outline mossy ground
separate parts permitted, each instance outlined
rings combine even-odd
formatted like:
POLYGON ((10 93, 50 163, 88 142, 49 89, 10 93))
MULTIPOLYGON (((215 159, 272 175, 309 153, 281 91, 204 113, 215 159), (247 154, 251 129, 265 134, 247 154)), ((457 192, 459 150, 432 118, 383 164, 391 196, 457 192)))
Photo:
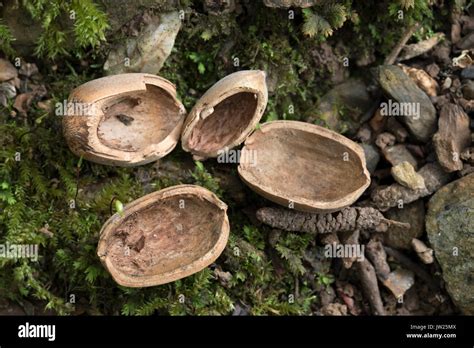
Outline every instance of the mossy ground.
MULTIPOLYGON (((156 164, 127 169, 82 162, 70 152, 61 134, 61 117, 39 109, 34 102, 26 117, 12 115, 12 104, 0 111, 0 243, 39 244, 40 261, 0 259, 0 297, 24 306, 28 301, 59 314, 107 314, 146 315, 154 313, 178 315, 229 314, 243 310, 252 314, 312 314, 317 307, 318 299, 315 295, 319 286, 328 284, 334 279, 329 270, 317 272, 302 258, 305 251, 315 247, 315 241, 305 234, 286 234, 271 242, 271 229, 256 224, 252 209, 266 204, 264 199, 242 186, 243 199, 237 199, 235 194, 219 173, 237 177, 236 165, 220 164, 212 160, 197 165, 179 147, 161 162, 172 163, 182 175, 155 175, 156 164), (95 252, 101 226, 110 215, 109 205, 114 197, 126 204, 150 191, 180 183, 198 183, 219 194, 229 206, 231 233, 227 249, 214 265, 194 275, 170 284, 144 289, 131 289, 118 286, 102 266, 95 252), (73 208, 71 203, 76 197, 76 185, 80 189, 73 208), (190 175, 189 164, 194 168, 190 175)), ((188 110, 202 93, 220 78, 236 70, 258 68, 266 71, 272 84, 268 106, 263 120, 282 119, 303 119, 314 108, 319 97, 330 88, 333 62, 320 63, 315 57, 322 39, 306 37, 301 30, 304 20, 302 12, 296 9, 294 19, 289 19, 288 10, 270 10, 258 2, 242 1, 243 16, 234 13, 217 15, 207 14, 198 2, 184 4, 186 17, 172 52, 160 74, 177 85, 179 95, 188 110)), ((346 51, 351 59, 366 51, 374 54, 380 61, 396 42, 403 28, 389 11, 394 2, 344 3, 359 15, 335 33, 328 44, 346 43, 346 51), (371 6, 376 4, 387 11, 376 18, 371 6)), ((100 76, 105 53, 102 48, 54 60, 43 58, 26 58, 38 65, 50 98, 54 103, 66 100, 70 90, 84 82, 100 76)), ((437 25, 421 8, 405 19, 419 18, 428 21, 421 35, 429 34, 437 25)), ((347 69, 357 73, 351 64, 347 69)))

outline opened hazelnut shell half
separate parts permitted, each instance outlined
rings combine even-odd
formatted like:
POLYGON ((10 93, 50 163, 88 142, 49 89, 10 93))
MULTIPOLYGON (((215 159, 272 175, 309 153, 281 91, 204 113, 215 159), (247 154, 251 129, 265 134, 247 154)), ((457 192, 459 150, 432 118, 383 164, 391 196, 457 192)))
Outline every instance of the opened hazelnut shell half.
POLYGON ((179 139, 186 112, 183 106, 176 96, 175 86, 167 80, 156 75, 137 73, 131 73, 105 77, 90 81, 73 90, 68 101, 67 115, 63 115, 63 131, 67 142, 73 153, 93 162, 104 164, 122 166, 130 166, 148 163, 157 160, 172 151, 179 139))
POLYGON ((239 174, 243 181, 256 192, 268 199, 284 206, 307 212, 330 212, 339 210, 354 203, 370 184, 370 176, 366 166, 365 156, 361 147, 349 139, 339 134, 324 128, 308 123, 296 121, 273 121, 264 124, 247 139, 241 153, 240 162, 238 169, 239 174))
POLYGON ((265 79, 265 72, 256 70, 246 70, 233 73, 223 78, 210 88, 197 102, 186 119, 183 129, 181 139, 183 149, 201 158, 217 157, 219 154, 240 145, 255 128, 264 113, 268 98, 268 94, 265 79))
POLYGON ((225 248, 229 234, 229 221, 226 213, 227 205, 211 192, 201 187, 193 185, 177 185, 149 194, 132 202, 126 206, 122 214, 117 213, 108 220, 102 228, 97 252, 103 264, 118 284, 128 287, 145 287, 158 285, 174 281, 198 272, 216 260, 225 248))

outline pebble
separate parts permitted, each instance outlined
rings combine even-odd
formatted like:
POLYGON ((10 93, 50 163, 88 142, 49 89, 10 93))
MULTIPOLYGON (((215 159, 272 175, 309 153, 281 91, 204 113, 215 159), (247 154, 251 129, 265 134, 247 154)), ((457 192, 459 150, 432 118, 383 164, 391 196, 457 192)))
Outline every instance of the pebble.
POLYGON ((421 261, 425 264, 431 264, 434 262, 433 251, 432 249, 427 247, 425 243, 418 239, 414 238, 411 242, 412 246, 414 250, 417 254, 421 261))
POLYGON ((462 88, 463 95, 465 99, 469 100, 473 100, 474 98, 474 81, 471 80, 467 80, 469 81, 466 81, 462 88))
POLYGON ((460 75, 462 79, 474 79, 474 66, 470 66, 468 67, 467 67, 462 70, 460 75))
POLYGON ((391 172, 393 177, 399 184, 414 190, 425 189, 425 183, 423 177, 415 171, 413 165, 406 161, 401 163, 391 168, 391 172))
POLYGON ((0 59, 0 82, 7 81, 15 78, 18 76, 18 72, 16 68, 8 61, 4 59, 0 59))
POLYGON ((393 146, 389 146, 382 150, 382 152, 386 160, 393 166, 395 166, 403 162, 409 162, 416 169, 418 165, 416 160, 414 157, 405 146, 401 144, 398 144, 393 146))

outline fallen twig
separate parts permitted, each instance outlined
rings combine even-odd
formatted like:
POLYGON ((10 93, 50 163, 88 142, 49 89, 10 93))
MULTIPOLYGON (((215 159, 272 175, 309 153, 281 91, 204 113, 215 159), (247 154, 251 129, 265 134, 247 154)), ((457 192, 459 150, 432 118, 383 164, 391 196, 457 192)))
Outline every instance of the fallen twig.
POLYGON ((361 281, 362 288, 371 306, 374 315, 386 315, 383 303, 381 298, 376 275, 375 270, 372 264, 366 259, 356 263, 360 281, 361 281))
POLYGON ((396 59, 407 42, 418 28, 420 24, 418 22, 407 28, 400 40, 390 53, 386 58, 384 61, 385 66, 386 65, 390 65, 395 63, 396 59))
POLYGON ((381 242, 371 239, 366 246, 366 254, 369 259, 372 263, 375 269, 376 273, 378 277, 381 281, 385 280, 388 276, 390 272, 390 268, 387 262, 387 256, 385 251, 381 242))

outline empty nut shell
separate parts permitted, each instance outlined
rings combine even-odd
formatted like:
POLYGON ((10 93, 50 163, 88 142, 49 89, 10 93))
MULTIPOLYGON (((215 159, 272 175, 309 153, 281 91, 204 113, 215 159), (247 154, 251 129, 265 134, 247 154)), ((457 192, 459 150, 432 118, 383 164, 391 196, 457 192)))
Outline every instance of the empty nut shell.
POLYGON ((364 152, 361 147, 342 135, 312 124, 295 121, 273 121, 264 124, 247 139, 241 153, 238 171, 241 179, 255 191, 268 199, 284 206, 307 212, 333 212, 350 205, 357 200, 370 184, 370 176, 366 167, 364 152))
POLYGON ((241 144, 255 128, 262 116, 267 103, 268 95, 264 71, 247 70, 233 73, 223 78, 210 88, 197 102, 186 119, 183 129, 181 140, 183 149, 201 158, 217 157, 221 151, 225 151, 241 144))
POLYGON ((201 187, 193 185, 177 185, 149 194, 134 201, 127 205, 121 215, 117 213, 106 222, 101 231, 97 252, 103 264, 118 284, 129 287, 144 287, 158 285, 174 281, 198 272, 216 260, 225 248, 229 234, 229 221, 226 213, 227 205, 220 200, 211 192, 201 187))
POLYGON ((69 98, 67 109, 67 114, 63 118, 63 129, 66 140, 71 150, 77 155, 96 163, 121 166, 130 166, 148 163, 156 160, 168 154, 176 145, 180 135, 185 116, 185 108, 176 97, 176 91, 174 85, 165 79, 154 75, 138 73, 131 73, 105 77, 90 81, 73 90, 69 98))

